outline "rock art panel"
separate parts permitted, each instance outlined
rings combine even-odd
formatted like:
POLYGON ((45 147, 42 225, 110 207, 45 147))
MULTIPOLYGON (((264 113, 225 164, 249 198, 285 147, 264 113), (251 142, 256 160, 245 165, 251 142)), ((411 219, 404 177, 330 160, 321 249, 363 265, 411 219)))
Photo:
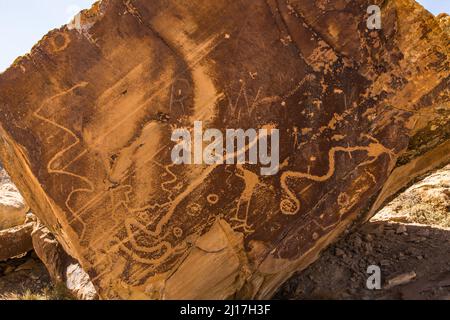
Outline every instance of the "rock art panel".
POLYGON ((50 229, 67 252, 81 263, 102 298, 118 299, 223 298, 268 298, 293 272, 305 267, 354 220, 368 213, 375 200, 381 204, 396 189, 385 185, 393 171, 421 160, 424 155, 441 151, 445 158, 428 157, 428 169, 448 160, 448 136, 440 134, 448 125, 449 40, 438 21, 411 0, 382 1, 383 29, 366 30, 367 8, 371 3, 365 0, 348 1, 258 0, 253 1, 103 0, 81 14, 81 24, 52 31, 0 77, 0 157, 35 214, 50 229), (271 176, 260 175, 261 165, 175 165, 171 158, 173 129, 193 127, 195 121, 202 121, 205 129, 279 129, 279 172, 271 176), (423 137, 434 137, 428 146, 423 137))

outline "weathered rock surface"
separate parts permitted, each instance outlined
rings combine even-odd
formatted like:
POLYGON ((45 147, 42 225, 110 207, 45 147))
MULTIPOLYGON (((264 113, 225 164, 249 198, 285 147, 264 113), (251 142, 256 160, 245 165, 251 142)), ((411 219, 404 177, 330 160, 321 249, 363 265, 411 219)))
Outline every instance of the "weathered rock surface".
POLYGON ((406 223, 414 223, 423 224, 446 228, 450 228, 450 166, 446 166, 409 188, 403 193, 388 205, 383 208, 372 221, 392 221, 406 223))
POLYGON ((29 211, 29 207, 25 203, 23 198, 20 193, 17 189, 15 185, 10 181, 9 177, 3 168, 0 167, 0 230, 5 230, 17 226, 22 225, 25 221, 27 212, 29 211))
POLYGON ((448 14, 444 13, 437 16, 437 20, 438 19, 442 29, 449 34, 450 34, 450 17, 448 14))
POLYGON ((33 227, 33 223, 28 223, 23 225, 18 226, 8 229, 0 231, 0 261, 4 261, 11 258, 21 255, 33 249, 31 234, 33 227))
POLYGON ((73 296, 81 300, 93 300, 98 298, 96 291, 89 277, 76 260, 67 254, 62 247, 47 228, 38 221, 36 221, 33 228, 32 239, 33 247, 37 255, 45 265, 54 284, 63 284, 73 296))
POLYGON ((0 76, 0 157, 30 206, 65 248, 87 271, 102 298, 142 299, 207 298, 268 298, 294 272, 307 266, 357 218, 370 216, 413 179, 450 161, 449 120, 449 38, 436 19, 411 0, 374 1, 382 4, 383 30, 366 30, 367 8, 373 1, 307 1, 301 0, 209 1, 205 0, 183 1, 104 1, 82 15, 81 24, 52 31, 28 54, 0 76), (176 166, 170 161, 172 129, 192 126, 196 120, 202 120, 207 128, 256 128, 277 127, 280 131, 280 172, 273 176, 259 176, 259 166, 176 166))
POLYGON ((22 255, 32 249, 31 232, 33 227, 27 219, 27 213, 30 208, 26 205, 22 196, 15 185, 11 181, 9 176, 0 164, 0 261, 4 261, 11 258, 22 255))

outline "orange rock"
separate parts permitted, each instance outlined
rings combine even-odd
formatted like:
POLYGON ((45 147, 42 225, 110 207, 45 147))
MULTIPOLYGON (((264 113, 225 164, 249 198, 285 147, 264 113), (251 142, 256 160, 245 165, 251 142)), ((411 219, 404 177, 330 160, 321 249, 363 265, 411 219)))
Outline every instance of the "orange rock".
POLYGON ((366 0, 324 2, 293 0, 287 3, 275 0, 236 1, 226 0, 161 1, 102 1, 81 15, 80 23, 52 31, 27 54, 0 76, 0 158, 32 209, 89 274, 101 297, 123 299, 194 298, 268 298, 293 273, 306 267, 358 217, 368 217, 417 176, 449 162, 448 118, 449 40, 436 19, 411 0, 391 0, 382 8, 383 30, 366 30, 366 0), (172 129, 191 126, 201 120, 211 129, 275 127, 280 130, 280 171, 276 176, 260 177, 258 165, 174 166, 170 159, 172 129))

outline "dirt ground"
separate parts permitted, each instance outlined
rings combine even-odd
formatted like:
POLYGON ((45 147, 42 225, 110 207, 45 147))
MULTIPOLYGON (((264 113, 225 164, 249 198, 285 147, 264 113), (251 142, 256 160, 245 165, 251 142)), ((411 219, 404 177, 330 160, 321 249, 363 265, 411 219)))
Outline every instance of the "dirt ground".
POLYGON ((368 300, 379 299, 405 299, 410 300, 421 299, 443 299, 450 300, 450 230, 424 226, 385 222, 370 222, 359 232, 348 235, 324 252, 320 259, 302 273, 294 276, 279 290, 276 299, 362 299, 368 300), (366 283, 370 275, 367 271, 370 265, 380 266, 381 272, 382 290, 368 290, 366 283), (407 283, 389 288, 389 283, 399 277, 407 279, 411 278, 407 283))
POLYGON ((450 166, 447 166, 410 187, 385 207, 368 223, 357 232, 345 235, 340 241, 325 251, 318 260, 302 273, 294 276, 281 288, 276 296, 277 299, 441 299, 450 300, 450 166), (374 265, 380 268, 382 285, 381 290, 368 290, 366 283, 372 273, 368 273, 368 267, 374 265), (404 284, 394 286, 401 279, 404 284))
POLYGON ((45 267, 35 255, 30 253, 23 257, 10 260, 6 262, 0 262, 0 300, 5 299, 25 299, 29 300, 34 298, 38 299, 40 297, 44 298, 52 288, 52 284, 47 271, 45 267))

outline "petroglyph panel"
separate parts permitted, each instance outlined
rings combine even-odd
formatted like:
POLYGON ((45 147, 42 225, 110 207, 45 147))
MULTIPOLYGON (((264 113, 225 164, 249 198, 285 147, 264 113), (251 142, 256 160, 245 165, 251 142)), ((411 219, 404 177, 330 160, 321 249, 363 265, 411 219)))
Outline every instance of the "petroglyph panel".
POLYGON ((51 32, 26 55, 0 76, 1 159, 34 211, 89 274, 102 298, 126 299, 203 298, 266 298, 294 271, 305 267, 354 220, 368 210, 409 144, 411 136, 437 118, 434 96, 448 109, 448 48, 448 39, 431 16, 419 9, 418 18, 408 23, 426 25, 433 31, 422 37, 414 36, 401 24, 408 19, 398 11, 418 9, 410 0, 389 1, 383 8, 383 30, 366 30, 367 1, 256 0, 252 1, 104 0, 81 15, 82 28, 62 28, 51 32), (280 171, 274 176, 260 176, 260 165, 173 165, 171 158, 173 129, 193 127, 194 121, 203 121, 204 129, 273 128, 280 130, 280 171))

